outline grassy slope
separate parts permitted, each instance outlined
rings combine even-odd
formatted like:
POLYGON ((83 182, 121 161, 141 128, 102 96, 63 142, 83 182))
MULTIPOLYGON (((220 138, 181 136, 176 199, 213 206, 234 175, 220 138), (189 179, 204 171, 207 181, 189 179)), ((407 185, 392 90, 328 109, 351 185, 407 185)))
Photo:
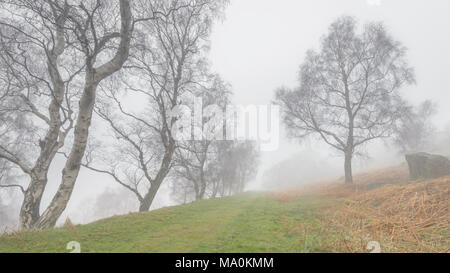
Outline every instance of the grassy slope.
POLYGON ((68 242, 75 241, 80 242, 82 252, 266 252, 367 252, 366 248, 368 241, 379 241, 383 252, 450 252, 450 177, 416 183, 408 181, 407 169, 403 166, 390 168, 356 176, 357 185, 348 187, 341 182, 323 185, 315 189, 311 186, 277 193, 248 193, 233 197, 201 201, 186 205, 161 209, 146 213, 124 215, 102 220, 88 225, 68 227, 43 231, 16 233, 0 236, 0 252, 69 252, 65 249, 68 242))
POLYGON ((263 194, 252 193, 233 197, 202 201, 182 206, 167 208, 147 213, 134 214, 106 219, 88 225, 37 232, 18 233, 0 237, 0 252, 66 252, 66 244, 71 241, 77 241, 81 243, 82 252, 325 252, 329 251, 336 234, 331 230, 321 225, 324 210, 334 203, 329 199, 306 197, 290 203, 281 203, 263 194))

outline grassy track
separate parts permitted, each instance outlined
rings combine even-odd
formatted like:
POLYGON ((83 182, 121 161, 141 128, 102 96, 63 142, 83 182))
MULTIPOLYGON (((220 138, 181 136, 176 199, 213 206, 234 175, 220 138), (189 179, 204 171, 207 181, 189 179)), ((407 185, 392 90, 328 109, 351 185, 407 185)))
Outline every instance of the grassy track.
POLYGON ((81 243, 82 252, 315 252, 328 251, 325 238, 333 234, 330 229, 326 235, 321 227, 322 210, 331 204, 331 200, 314 198, 304 198, 292 203, 280 203, 263 194, 253 193, 234 197, 196 202, 188 205, 166 208, 148 213, 134 214, 106 219, 87 225, 36 232, 25 232, 0 237, 0 252, 67 252, 66 246, 69 241, 76 241, 81 243))
POLYGON ((23 232, 0 236, 0 252, 69 252, 66 248, 68 242, 75 241, 80 243, 82 252, 125 252, 138 253, 179 252, 200 253, 211 252, 242 253, 249 252, 263 253, 292 252, 296 253, 315 252, 367 252, 366 246, 369 241, 379 241, 383 252, 449 252, 450 235, 448 227, 448 216, 445 212, 448 207, 448 187, 450 180, 443 180, 426 183, 387 187, 373 190, 355 196, 348 194, 341 198, 325 195, 307 196, 301 195, 293 199, 261 193, 248 193, 233 197, 201 201, 186 205, 161 209, 156 211, 114 217, 86 225, 67 227, 43 231, 23 232), (433 192, 441 194, 429 205, 423 205, 424 208, 440 208, 440 210, 428 209, 433 216, 442 211, 435 225, 424 228, 417 228, 423 209, 417 209, 415 197, 422 188, 429 191, 434 188, 433 192), (414 209, 400 210, 395 215, 413 215, 415 220, 409 222, 394 222, 387 213, 391 208, 398 209, 398 204, 411 204, 414 209), (406 192, 412 192, 413 204, 406 199, 398 201, 400 196, 407 196, 406 192), (372 196, 378 197, 364 202, 358 198, 372 196), (380 194, 384 201, 377 200, 380 194))

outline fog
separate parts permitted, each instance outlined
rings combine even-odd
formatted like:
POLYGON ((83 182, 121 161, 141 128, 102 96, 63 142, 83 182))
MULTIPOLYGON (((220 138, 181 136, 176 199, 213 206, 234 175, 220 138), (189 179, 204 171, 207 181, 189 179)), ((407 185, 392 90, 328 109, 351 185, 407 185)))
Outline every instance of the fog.
MULTIPOLYGON (((355 16, 362 24, 368 21, 383 21, 391 34, 408 48, 407 58, 416 71, 417 85, 404 88, 402 92, 408 100, 415 104, 427 99, 438 102, 439 114, 434 117, 434 122, 442 134, 449 121, 450 110, 445 104, 450 98, 450 84, 447 79, 450 75, 450 36, 446 35, 450 25, 450 18, 446 15, 450 7, 450 3, 444 0, 428 2, 419 0, 413 1, 402 0, 388 1, 361 1, 355 0, 333 1, 307 1, 285 0, 281 1, 259 0, 233 1, 227 11, 226 20, 216 26, 212 38, 211 56, 214 69, 233 84, 235 103, 250 104, 267 104, 273 100, 274 89, 282 85, 293 86, 297 84, 299 66, 302 62, 308 49, 317 49, 321 38, 326 32, 331 22, 341 15, 355 16)), ((260 178, 264 172, 284 160, 296 155, 298 164, 312 160, 310 150, 317 152, 317 158, 327 157, 328 163, 339 172, 344 160, 323 144, 312 142, 300 144, 285 137, 285 133, 282 128, 279 151, 264 153, 260 174, 260 178)), ((368 146, 370 158, 355 159, 356 171, 386 166, 403 160, 403 156, 381 143, 375 143, 368 146)), ((261 188, 261 178, 252 185, 254 189, 261 188)), ((318 179, 324 178, 318 173, 318 179)))
MULTIPOLYGON (((213 26, 209 56, 213 70, 232 86, 232 103, 242 105, 267 105, 273 103, 275 90, 281 86, 294 87, 298 85, 299 68, 308 49, 317 49, 321 38, 335 19, 343 15, 352 15, 362 24, 369 21, 382 21, 387 27, 388 32, 408 48, 407 57, 410 65, 415 68, 417 84, 403 88, 401 92, 408 101, 416 105, 428 99, 438 104, 438 114, 433 117, 439 141, 430 151, 444 154, 450 152, 444 144, 448 139, 450 119, 450 108, 446 105, 450 98, 450 36, 448 32, 450 25, 450 2, 446 0, 390 0, 369 1, 357 0, 327 0, 309 1, 287 0, 231 0, 223 19, 213 26)), ((281 124, 279 148, 275 151, 261 153, 261 164, 256 178, 247 186, 246 190, 271 190, 343 176, 343 158, 334 150, 314 138, 303 141, 288 139, 285 129, 281 124), (270 183, 278 178, 282 183, 270 183)), ((57 224, 62 224, 69 217, 73 223, 80 224, 115 215, 136 211, 139 205, 128 192, 106 175, 99 174, 82 168, 70 202, 57 224)), ((389 142, 377 141, 367 145, 367 156, 355 158, 353 171, 358 172, 404 162, 404 155, 398 152, 389 142)), ((49 183, 40 208, 46 208, 59 185, 64 160, 55 160, 48 178, 49 183)), ((169 183, 164 183, 151 209, 177 204, 170 196, 169 183)))

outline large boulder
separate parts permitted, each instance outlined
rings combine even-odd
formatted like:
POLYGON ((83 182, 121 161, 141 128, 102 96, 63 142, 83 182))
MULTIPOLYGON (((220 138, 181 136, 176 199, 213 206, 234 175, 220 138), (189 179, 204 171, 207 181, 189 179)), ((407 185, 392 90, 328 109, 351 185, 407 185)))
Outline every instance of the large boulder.
POLYGON ((450 160, 444 156, 428 154, 429 153, 416 153, 412 154, 406 155, 406 160, 408 164, 410 172, 410 176, 411 180, 427 179, 431 179, 440 177, 450 175, 450 160))

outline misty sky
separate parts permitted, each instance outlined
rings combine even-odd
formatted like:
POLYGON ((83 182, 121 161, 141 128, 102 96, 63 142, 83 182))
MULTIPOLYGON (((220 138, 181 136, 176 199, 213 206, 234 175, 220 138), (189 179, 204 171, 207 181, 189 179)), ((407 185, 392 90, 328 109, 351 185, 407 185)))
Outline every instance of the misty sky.
MULTIPOLYGON (((280 86, 294 87, 297 83, 298 71, 307 50, 313 48, 317 50, 321 37, 327 33, 328 26, 340 15, 352 15, 362 24, 368 21, 383 21, 391 35, 409 49, 407 56, 410 63, 416 70, 417 85, 404 88, 402 92, 408 100, 414 103, 429 99, 439 103, 439 114, 436 118, 436 125, 442 127, 449 122, 450 108, 446 106, 450 96, 450 15, 450 1, 446 0, 378 0, 316 0, 312 1, 300 0, 231 0, 231 4, 227 10, 225 20, 215 26, 212 38, 211 58, 214 69, 233 85, 235 104, 269 104, 274 97, 274 90, 280 86)), ((314 143, 305 145, 300 145, 281 136, 281 142, 279 151, 263 154, 262 172, 277 162, 288 158, 294 154, 301 154, 303 149, 313 150, 324 156, 332 156, 330 160, 340 164, 341 159, 333 156, 333 152, 326 146, 314 143)), ((373 159, 371 163, 382 161, 387 155, 377 147, 378 154, 385 156, 381 158, 372 153, 373 159)))
MULTIPOLYGON (((213 71, 218 73, 233 86, 234 97, 233 102, 237 104, 269 104, 274 98, 275 88, 282 86, 294 87, 297 83, 298 69, 308 49, 318 48, 320 37, 326 34, 328 26, 338 17, 344 15, 354 16, 362 23, 375 20, 384 22, 389 32, 409 49, 407 56, 410 63, 416 69, 417 85, 401 90, 406 98, 415 104, 427 98, 439 103, 439 114, 436 118, 436 124, 441 130, 449 121, 450 108, 446 106, 450 98, 450 31, 450 1, 446 0, 378 0, 309 0, 232 0, 223 21, 216 23, 212 35, 210 56, 213 71)), ((259 177, 272 166, 297 154, 305 160, 312 154, 317 154, 323 158, 329 159, 330 164, 343 164, 341 159, 328 147, 313 141, 302 145, 286 139, 282 130, 279 151, 262 153, 262 164, 259 177)), ((83 206, 107 188, 118 187, 109 177, 82 170, 67 210, 60 221, 68 215, 76 222, 80 221, 83 206)), ((356 168, 371 167, 375 165, 390 164, 388 160, 401 160, 398 154, 387 153, 385 146, 378 144, 369 149, 372 160, 356 162, 356 168)), ((44 201, 53 195, 60 181, 61 160, 54 165, 55 171, 49 175, 49 186, 44 201)), ((157 199, 157 207, 169 204, 167 191, 162 190, 157 199)), ((253 184, 253 188, 257 188, 260 179, 253 184)), ((41 207, 47 207, 45 201, 41 207)))

